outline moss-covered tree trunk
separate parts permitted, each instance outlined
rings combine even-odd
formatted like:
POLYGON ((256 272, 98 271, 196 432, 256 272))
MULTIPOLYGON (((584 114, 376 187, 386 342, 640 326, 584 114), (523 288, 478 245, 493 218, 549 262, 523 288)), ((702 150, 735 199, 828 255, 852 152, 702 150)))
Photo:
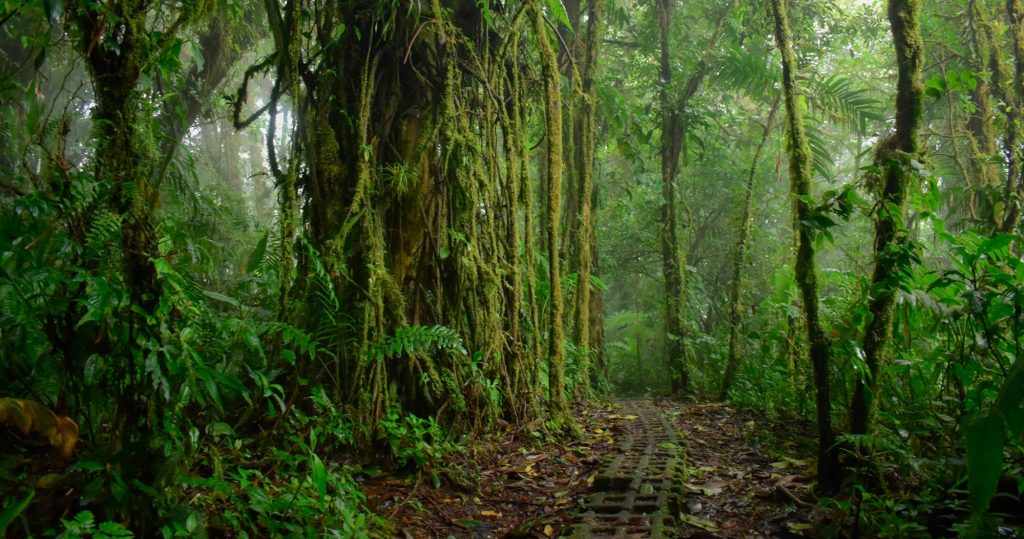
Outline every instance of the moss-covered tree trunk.
POLYGON ((658 19, 660 34, 660 63, 661 151, 662 200, 661 211, 661 253, 665 291, 665 316, 666 352, 671 371, 671 388, 674 395, 689 392, 689 374, 685 353, 685 347, 681 315, 683 296, 683 278, 679 251, 676 182, 684 135, 683 125, 676 102, 672 97, 671 89, 673 73, 670 52, 670 33, 672 21, 672 0, 658 0, 658 19))
POLYGON ((920 12, 919 0, 889 0, 888 11, 898 67, 896 114, 895 152, 882 151, 878 156, 879 164, 883 169, 883 183, 875 219, 874 266, 870 290, 869 317, 863 343, 867 372, 856 380, 850 410, 850 429, 853 434, 866 434, 870 428, 873 398, 878 386, 881 365, 891 336, 894 300, 897 290, 896 281, 908 258, 903 230, 903 216, 908 189, 916 175, 910 162, 919 155, 918 129, 922 110, 923 85, 921 80, 924 52, 918 21, 920 12))
POLYGON ((575 332, 577 340, 577 366, 574 392, 576 399, 583 399, 591 393, 591 374, 593 362, 591 331, 591 288, 590 283, 593 266, 593 218, 592 213, 594 172, 596 92, 596 71, 601 29, 601 12, 599 0, 588 0, 586 8, 587 18, 587 32, 583 51, 584 55, 581 68, 582 89, 578 117, 578 138, 575 158, 579 189, 579 207, 576 243, 578 276, 576 291, 576 307, 575 332))
POLYGON ((1024 203, 1024 182, 1021 177, 1024 172, 1024 155, 1021 142, 1024 117, 1024 77, 1024 4, 1019 0, 1006 0, 1006 8, 1008 23, 1007 31, 1014 57, 1014 72, 1013 81, 1007 81, 1008 90, 1003 92, 1007 112, 1006 116, 1007 128, 1004 144, 1008 164, 1007 169, 1007 176, 1004 183, 1003 202, 1006 208, 1006 215, 1001 224, 1002 231, 1010 232, 1016 229, 1020 222, 1024 203))
MULTIPOLYGON (((997 225, 996 206, 999 198, 991 196, 1000 186, 1000 172, 998 164, 994 161, 998 151, 993 119, 994 111, 992 103, 993 82, 987 77, 978 77, 976 86, 971 94, 975 107, 967 122, 967 132, 971 153, 971 171, 973 178, 967 180, 969 190, 967 204, 969 217, 986 223, 993 227, 997 225)), ((969 0, 967 11, 968 31, 974 55, 972 60, 978 72, 984 72, 990 56, 991 31, 983 3, 979 0, 969 0)))
POLYGON ((795 79, 795 63, 786 11, 785 0, 771 0, 770 5, 776 41, 782 57, 782 80, 786 117, 786 133, 796 241, 795 278, 802 298, 816 393, 816 415, 818 430, 818 460, 817 467, 819 487, 825 493, 837 492, 842 478, 831 414, 830 376, 829 371, 833 348, 820 319, 813 231, 806 225, 812 209, 807 199, 811 196, 811 155, 804 129, 800 100, 795 79))
POLYGON ((562 181, 562 137, 561 84, 556 55, 549 38, 540 4, 535 2, 535 29, 541 60, 544 83, 547 150, 546 155, 547 201, 546 207, 547 219, 545 220, 548 252, 550 299, 551 308, 549 322, 548 363, 549 416, 553 423, 560 424, 569 420, 565 393, 563 303, 559 254, 559 233, 562 181))
POLYGON ((739 348, 742 305, 740 299, 742 288, 743 266, 749 233, 754 183, 759 161, 772 130, 781 95, 773 102, 762 131, 762 135, 754 154, 745 184, 745 196, 739 224, 739 230, 733 260, 733 278, 730 286, 729 313, 730 332, 727 363, 718 400, 726 401, 740 363, 740 352, 739 348))

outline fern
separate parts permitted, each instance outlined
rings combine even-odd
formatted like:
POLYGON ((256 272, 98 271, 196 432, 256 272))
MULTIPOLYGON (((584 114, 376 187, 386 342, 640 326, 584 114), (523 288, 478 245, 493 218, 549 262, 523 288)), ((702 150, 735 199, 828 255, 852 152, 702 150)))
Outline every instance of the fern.
POLYGON ((845 126, 851 130, 863 132, 867 130, 867 122, 884 120, 881 102, 871 96, 867 88, 856 88, 851 80, 836 74, 824 79, 812 79, 807 86, 809 108, 812 112, 834 124, 845 126))
POLYGON ((102 257, 109 246, 114 245, 119 245, 121 234, 121 230, 123 219, 123 215, 108 211, 99 213, 93 219, 86 237, 86 245, 91 256, 98 257, 102 257))
POLYGON ((441 325, 428 326, 415 325, 396 328, 394 335, 385 336, 378 341, 369 345, 366 352, 369 358, 378 360, 386 358, 392 358, 437 350, 456 353, 463 356, 468 355, 461 338, 455 330, 441 325))

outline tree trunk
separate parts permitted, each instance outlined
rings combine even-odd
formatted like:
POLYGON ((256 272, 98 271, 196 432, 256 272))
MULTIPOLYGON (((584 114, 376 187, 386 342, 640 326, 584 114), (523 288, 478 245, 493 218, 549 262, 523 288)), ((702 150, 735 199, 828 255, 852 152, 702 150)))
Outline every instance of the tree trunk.
POLYGON ((770 4, 776 41, 782 56, 782 81, 787 124, 786 132, 797 250, 795 264, 795 277, 802 297, 816 392, 816 412, 818 428, 818 459, 817 470, 820 490, 826 493, 837 492, 842 478, 831 417, 831 402, 829 372, 832 353, 831 343, 822 326, 819 311, 813 231, 805 224, 812 210, 807 200, 811 193, 811 155, 804 129, 801 110, 795 82, 795 64, 786 12, 785 0, 771 0, 770 4))
POLYGON ((903 230, 903 218, 908 187, 916 177, 911 161, 917 158, 920 151, 917 133, 922 109, 923 84, 921 80, 924 52, 918 21, 920 9, 919 0, 890 0, 888 10, 898 68, 896 107, 895 151, 890 152, 880 146, 876 164, 883 168, 883 184, 876 217, 874 251, 875 265, 870 290, 869 309, 870 315, 863 342, 867 372, 856 379, 850 410, 850 427, 853 434, 867 434, 870 428, 873 397, 877 389, 880 369, 892 330, 893 309, 899 273, 905 269, 908 258, 905 234, 903 230))
POLYGON ((670 364, 672 393, 677 395, 689 392, 689 375, 685 354, 681 316, 683 287, 678 236, 678 225, 675 184, 684 135, 682 120, 669 90, 672 82, 672 70, 670 56, 670 37, 672 0, 658 0, 658 17, 661 39, 660 64, 661 148, 662 199, 661 216, 661 250, 666 297, 665 326, 667 359, 670 364))
POLYGON ((551 310, 549 324, 548 356, 549 360, 548 382, 549 396, 549 418, 557 425, 569 421, 564 385, 564 348, 563 303, 559 257, 559 232, 562 180, 562 138, 561 83, 556 56, 549 40, 541 6, 535 3, 535 30, 541 58, 546 97, 545 105, 547 148, 546 157, 547 177, 547 242, 549 261, 550 296, 551 310))
POLYGON ((577 354, 578 360, 574 390, 575 398, 582 400, 591 394, 591 372, 593 356, 591 338, 591 290, 590 283, 593 264, 592 202, 593 196, 594 154, 596 150, 595 129, 596 93, 596 70, 601 28, 601 12, 599 0, 588 0, 586 8, 588 16, 587 30, 582 65, 582 96, 578 119, 579 135, 576 151, 576 168, 579 179, 579 197, 580 201, 577 242, 578 278, 576 290, 576 320, 577 354))
POLYGON ((734 270, 732 282, 730 286, 730 304, 729 311, 730 333, 727 364, 718 400, 726 400, 740 363, 739 338, 741 311, 742 271, 747 241, 750 229, 750 218, 753 194, 753 184, 761 155, 771 132, 781 96, 777 95, 773 103, 763 128, 762 136, 753 157, 746 182, 744 204, 739 225, 739 233, 734 254, 733 266, 734 270))
MULTIPOLYGON (((997 217, 995 213, 995 204, 998 200, 991 195, 1000 185, 1000 168, 993 160, 998 152, 993 121, 992 84, 985 77, 979 77, 975 89, 970 93, 975 107, 967 122, 968 141, 971 149, 971 172, 975 178, 970 183, 967 203, 970 217, 979 219, 993 227, 997 225, 997 217)), ((990 44, 988 22, 981 0, 969 0, 967 12, 968 16, 968 29, 974 54, 975 69, 981 72, 985 70, 986 59, 990 57, 988 48, 990 44)))
POLYGON ((1024 4, 1019 0, 1006 0, 1006 8, 1009 25, 1008 32, 1014 54, 1014 77, 1012 83, 1007 81, 1009 89, 1004 96, 1007 106, 1007 132, 1004 144, 1008 162, 1008 173, 1004 186, 1003 200, 1006 207, 1006 216, 1001 225, 1002 232, 1013 232, 1020 222, 1024 200, 1024 182, 1021 177, 1024 172, 1024 157, 1021 146, 1021 125, 1023 114, 1021 108, 1024 104, 1024 4))

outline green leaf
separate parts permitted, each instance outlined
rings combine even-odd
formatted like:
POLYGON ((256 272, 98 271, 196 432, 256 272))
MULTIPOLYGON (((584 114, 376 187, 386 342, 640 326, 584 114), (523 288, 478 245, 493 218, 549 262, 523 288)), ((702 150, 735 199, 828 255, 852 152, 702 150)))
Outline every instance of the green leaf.
POLYGON ((245 274, 253 273, 260 265, 265 255, 269 232, 268 230, 259 241, 257 245, 249 257, 245 269, 245 274))
POLYGON ((1002 468, 1004 437, 1003 422, 999 413, 990 413, 981 417, 969 426, 966 432, 967 454, 967 466, 969 485, 969 496, 973 512, 977 514, 984 513, 995 493, 1002 468))
POLYGON ((1003 233, 986 240, 978 247, 977 253, 978 255, 985 254, 1002 249, 1011 243, 1016 237, 1016 235, 1012 234, 1003 233))
POLYGON ((546 0, 547 7, 551 11, 555 18, 567 28, 571 28, 572 24, 570 23, 566 9, 560 0, 546 0))
POLYGON ((240 307, 240 302, 233 298, 213 291, 205 290, 202 292, 208 297, 228 304, 234 307, 240 307))
POLYGON ((311 464, 311 474, 314 485, 318 493, 319 499, 321 501, 326 497, 327 489, 327 472, 326 467, 321 459, 315 454, 313 454, 311 464))
POLYGON ((20 501, 4 509, 0 514, 0 536, 6 536, 6 529, 28 506, 34 497, 35 493, 35 490, 30 490, 28 494, 20 501))

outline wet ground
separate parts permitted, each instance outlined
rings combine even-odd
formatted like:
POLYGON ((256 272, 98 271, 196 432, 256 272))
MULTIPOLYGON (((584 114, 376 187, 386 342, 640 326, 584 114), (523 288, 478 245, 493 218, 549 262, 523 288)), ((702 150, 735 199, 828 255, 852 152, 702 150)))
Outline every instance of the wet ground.
POLYGON ((809 492, 813 476, 808 449, 795 441, 813 439, 807 425, 771 421, 718 404, 683 403, 662 399, 618 401, 574 411, 582 434, 577 441, 559 443, 545 440, 542 432, 516 432, 472 443, 464 454, 454 455, 438 474, 441 487, 435 489, 430 478, 380 476, 365 480, 362 486, 371 508, 395 522, 395 537, 441 537, 607 537, 754 538, 810 536, 810 521, 816 509, 809 492))

